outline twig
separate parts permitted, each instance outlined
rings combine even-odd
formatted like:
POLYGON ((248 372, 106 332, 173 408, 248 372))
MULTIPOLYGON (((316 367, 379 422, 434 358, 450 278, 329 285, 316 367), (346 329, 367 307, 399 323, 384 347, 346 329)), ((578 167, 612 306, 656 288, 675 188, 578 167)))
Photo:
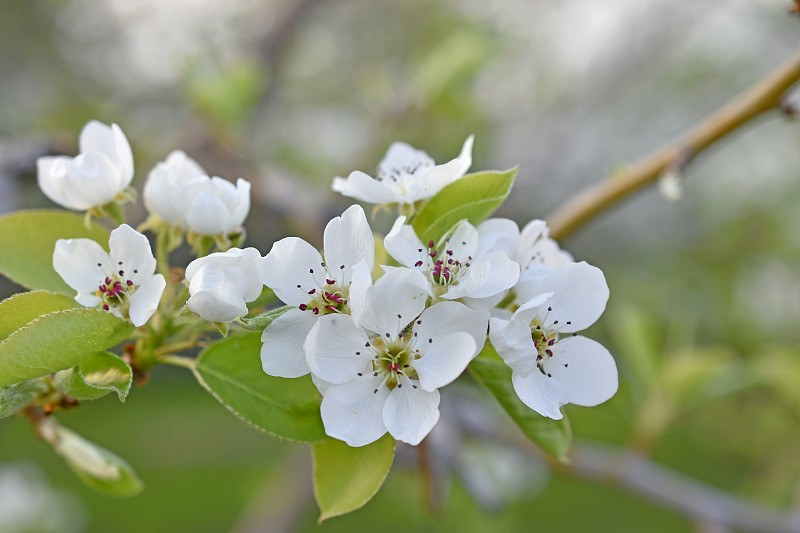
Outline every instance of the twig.
POLYGON ((579 228, 599 213, 647 184, 656 180, 664 171, 677 165, 681 166, 718 140, 747 122, 767 111, 781 107, 783 94, 800 79, 800 51, 795 56, 739 97, 676 141, 662 148, 619 174, 581 191, 547 218, 551 236, 556 239, 562 239, 579 228))

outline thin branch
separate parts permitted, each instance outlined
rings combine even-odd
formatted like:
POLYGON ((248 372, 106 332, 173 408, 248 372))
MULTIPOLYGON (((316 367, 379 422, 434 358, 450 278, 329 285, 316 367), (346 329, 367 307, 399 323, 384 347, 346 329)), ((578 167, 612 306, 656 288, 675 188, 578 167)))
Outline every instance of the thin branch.
POLYGON ((556 239, 562 239, 575 231, 602 211, 644 186, 654 181, 667 170, 681 167, 709 146, 754 118, 769 110, 781 108, 783 94, 800 79, 800 51, 795 56, 732 102, 677 140, 635 164, 624 171, 578 193, 548 218, 551 236, 556 239))
POLYGON ((569 464, 554 463, 555 467, 573 475, 609 482, 622 487, 693 518, 732 528, 764 532, 791 533, 800 531, 800 511, 785 511, 752 503, 720 490, 701 483, 692 478, 657 464, 643 456, 627 450, 621 450, 597 444, 576 443, 570 456, 571 460, 569 464))

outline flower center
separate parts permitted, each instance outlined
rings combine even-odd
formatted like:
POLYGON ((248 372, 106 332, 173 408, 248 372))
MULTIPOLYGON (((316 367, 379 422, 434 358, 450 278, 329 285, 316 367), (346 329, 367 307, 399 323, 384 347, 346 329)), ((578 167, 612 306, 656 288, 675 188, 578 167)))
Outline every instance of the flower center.
POLYGON ((105 311, 109 311, 113 308, 118 309, 123 307, 127 308, 127 303, 128 297, 136 291, 137 287, 132 280, 126 278, 124 270, 120 270, 101 281, 95 294, 102 299, 102 307, 105 311))
POLYGON ((422 170, 425 170, 433 166, 429 163, 422 161, 418 162, 413 162, 405 166, 397 167, 393 167, 385 170, 379 168, 376 177, 377 181, 389 181, 396 183, 405 179, 405 178, 413 176, 422 170))
MULTIPOLYGON (((559 331, 561 327, 558 320, 554 321, 553 325, 549 328, 545 328, 542 324, 539 319, 534 319, 530 324, 532 341, 537 350, 536 363, 539 370, 542 374, 548 377, 553 377, 544 367, 545 363, 552 359, 554 354, 552 348, 560 339, 559 331)), ((571 321, 567 321, 564 325, 571 325, 571 321)), ((548 307, 548 313, 552 311, 552 307, 548 307)), ((573 332, 572 336, 578 335, 573 332)))
MULTIPOLYGON (((452 284, 457 284, 459 279, 462 275, 469 267, 469 263, 461 263, 454 255, 453 251, 445 248, 444 253, 440 253, 435 247, 433 240, 428 242, 426 253, 421 247, 418 252, 426 254, 424 260, 420 260, 415 263, 415 267, 424 269, 432 283, 436 298, 445 292, 447 287, 452 284)), ((471 260, 471 256, 467 259, 471 260)))
POLYGON ((334 313, 344 313, 349 312, 347 288, 341 288, 337 286, 335 281, 330 279, 326 279, 326 287, 320 289, 312 288, 307 293, 313 297, 307 304, 300 304, 299 310, 312 312, 316 315, 322 315, 334 313))
POLYGON ((416 379, 416 372, 411 363, 420 356, 403 337, 395 341, 385 341, 378 336, 370 343, 375 356, 372 363, 375 376, 383 374, 387 388, 391 390, 399 386, 399 376, 404 375, 411 379, 416 379))

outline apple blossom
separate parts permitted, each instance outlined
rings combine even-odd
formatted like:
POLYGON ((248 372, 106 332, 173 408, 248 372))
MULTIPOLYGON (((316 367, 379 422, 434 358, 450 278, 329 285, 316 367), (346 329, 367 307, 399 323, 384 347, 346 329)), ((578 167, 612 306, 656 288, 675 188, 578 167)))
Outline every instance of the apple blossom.
POLYGON ((303 342, 319 316, 334 313, 347 313, 358 314, 358 297, 371 283, 371 274, 375 259, 374 238, 363 210, 359 205, 353 205, 340 216, 330 220, 324 231, 324 259, 314 247, 300 238, 288 237, 276 242, 261 264, 260 279, 286 304, 295 307, 272 322, 263 332, 261 356, 264 371, 268 374, 283 377, 299 377, 309 372, 303 348, 303 342))
POLYGON ((488 311, 471 309, 458 302, 441 302, 425 309, 428 287, 426 278, 417 270, 395 269, 387 272, 366 292, 364 310, 357 322, 348 317, 332 314, 320 318, 309 333, 305 343, 308 364, 323 395, 321 414, 326 433, 353 446, 363 446, 376 440, 388 432, 396 439, 416 446, 438 422, 439 389, 456 379, 484 345, 488 316, 488 311))
POLYGON ((62 156, 50 156, 40 157, 37 161, 37 173, 39 187, 48 198, 66 208, 81 211, 104 205, 116 199, 129 186, 134 172, 132 152, 127 139, 117 124, 107 125, 94 120, 86 124, 81 132, 79 140, 79 153, 76 157, 62 156))
POLYGON ((417 201, 430 198, 447 185, 463 177, 473 161, 471 155, 474 137, 470 136, 466 140, 458 157, 444 164, 436 165, 433 159, 423 151, 418 150, 403 142, 396 142, 391 145, 384 158, 379 164, 376 177, 372 178, 364 172, 358 171, 351 172, 348 178, 336 177, 333 182, 333 190, 349 197, 375 204, 412 204, 417 201))
POLYGON ((156 165, 149 174, 144 190, 145 204, 151 213, 166 222, 201 235, 228 235, 239 230, 250 210, 250 183, 242 178, 237 179, 236 185, 219 177, 209 177, 203 169, 183 152, 178 150, 170 153, 166 160, 156 165))
POLYGON ((59 239, 56 244, 53 259, 54 268, 69 286, 77 291, 76 301, 87 308, 99 306, 121 318, 129 318, 136 327, 143 325, 156 310, 166 284, 164 277, 160 274, 154 274, 156 262, 146 237, 124 223, 110 233, 108 254, 97 242, 87 238, 59 239))
POLYGON ((251 248, 241 249, 233 248, 223 252, 218 252, 194 260, 186 268, 185 277, 189 285, 189 298, 187 302, 188 308, 207 320, 213 322, 229 322, 246 315, 248 311, 246 303, 254 301, 260 295, 263 285, 260 280, 258 269, 262 258, 258 250, 251 248))
POLYGON ((593 324, 604 311, 609 293, 604 276, 598 268, 583 262, 566 264, 548 269, 531 280, 517 296, 522 303, 509 320, 493 317, 490 322, 490 339, 497 352, 512 370, 512 382, 517 395, 528 407, 545 416, 555 419, 563 418, 559 408, 568 403, 586 406, 598 405, 613 396, 618 386, 618 375, 613 357, 601 344, 575 333, 593 324))
POLYGON ((502 250, 480 251, 479 233, 469 222, 463 222, 437 246, 433 241, 423 244, 411 226, 404 224, 406 217, 400 216, 384 240, 386 251, 403 266, 420 270, 429 281, 431 295, 436 299, 461 300, 472 307, 487 308, 496 305, 508 289, 515 285, 519 276, 519 266, 502 250))

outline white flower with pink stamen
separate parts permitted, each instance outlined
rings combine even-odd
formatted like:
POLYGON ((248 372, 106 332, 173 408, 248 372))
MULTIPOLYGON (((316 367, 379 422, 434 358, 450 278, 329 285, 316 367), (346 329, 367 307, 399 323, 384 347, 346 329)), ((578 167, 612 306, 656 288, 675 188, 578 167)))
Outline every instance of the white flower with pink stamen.
POLYGON ((522 272, 534 265, 542 265, 550 267, 572 262, 573 258, 568 252, 561 250, 557 242, 549 237, 549 232, 545 220, 535 219, 527 223, 521 231, 516 223, 510 219, 498 218, 491 218, 480 224, 477 229, 480 236, 480 244, 479 251, 502 250, 506 252, 511 259, 519 263, 522 272))
POLYGON ((514 286, 519 276, 519 266, 502 250, 480 250, 479 232, 469 222, 463 222, 447 237, 437 245, 432 240, 424 245, 411 226, 404 224, 406 217, 400 216, 384 241, 387 252, 403 266, 421 271, 429 282, 430 294, 436 300, 460 300, 471 307, 480 308, 489 308, 497 304, 508 289, 514 286))
POLYGON ((458 302, 440 302, 426 309, 428 286, 426 279, 418 270, 392 269, 366 290, 364 309, 357 323, 344 316, 333 314, 319 318, 305 341, 308 364, 323 395, 321 414, 326 433, 353 446, 363 446, 376 440, 388 432, 396 439, 416 446, 438 422, 439 389, 456 379, 484 345, 489 311, 471 309, 458 302))
POLYGON ((347 178, 335 177, 333 183, 333 190, 349 197, 375 204, 412 204, 417 201, 430 198, 447 185, 463 177, 473 161, 471 155, 474 137, 470 136, 466 140, 458 157, 442 165, 435 165, 434 160, 423 151, 418 150, 403 142, 396 142, 391 145, 385 157, 379 164, 375 179, 361 171, 354 171, 347 178))
POLYGON ((316 249, 302 238, 290 237, 277 241, 259 266, 260 280, 273 291, 282 301, 295 308, 285 313, 266 327, 261 338, 263 343, 261 354, 263 369, 268 374, 281 377, 298 377, 310 373, 302 346, 306 337, 319 317, 330 314, 359 314, 360 296, 372 282, 371 275, 375 259, 374 238, 362 207, 354 205, 328 223, 324 233, 324 259, 316 249))
POLYGON ((602 270, 582 262, 552 267, 525 285, 518 295, 518 299, 522 304, 508 321, 497 317, 491 319, 489 336, 494 348, 512 370, 512 384, 519 398, 529 407, 542 415, 555 419, 562 419, 560 407, 568 403, 586 406, 598 405, 612 397, 618 388, 618 373, 613 357, 603 345, 576 333, 594 323, 604 311, 609 292, 602 270))
POLYGON ((146 237, 124 223, 110 233, 108 253, 94 240, 82 238, 57 241, 53 257, 54 268, 67 284, 78 292, 76 301, 87 308, 97 306, 122 318, 129 318, 135 326, 143 326, 156 310, 166 284, 164 277, 160 274, 154 274, 156 262, 146 237))

